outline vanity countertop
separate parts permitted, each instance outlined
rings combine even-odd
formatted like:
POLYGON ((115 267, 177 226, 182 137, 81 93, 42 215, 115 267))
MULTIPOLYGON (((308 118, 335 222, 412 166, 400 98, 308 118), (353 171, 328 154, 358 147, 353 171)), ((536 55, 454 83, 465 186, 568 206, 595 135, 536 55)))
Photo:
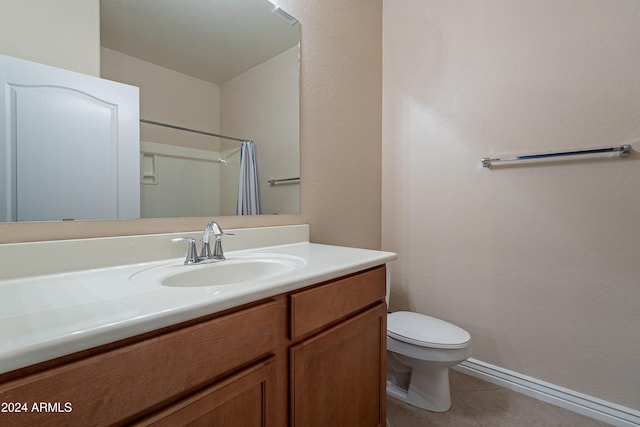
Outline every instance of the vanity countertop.
MULTIPOLYGON (((198 266, 183 265, 184 257, 69 272, 0 280, 0 373, 9 371, 196 318, 384 264, 397 258, 395 253, 301 242, 297 243, 226 252, 227 259, 231 261, 236 258, 267 253, 275 256, 294 257, 300 260, 300 267, 279 276, 224 286, 174 287, 161 285, 159 281, 141 278, 140 272, 159 271, 168 268, 178 271, 187 271, 198 266)), ((144 273, 152 279, 154 274, 144 273)))

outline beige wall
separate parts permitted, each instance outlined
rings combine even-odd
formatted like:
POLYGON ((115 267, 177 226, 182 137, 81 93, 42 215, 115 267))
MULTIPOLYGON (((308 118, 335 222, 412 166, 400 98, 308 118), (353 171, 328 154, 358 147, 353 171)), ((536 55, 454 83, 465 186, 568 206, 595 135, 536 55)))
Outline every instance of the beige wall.
MULTIPOLYGON (((104 47, 101 50, 101 77, 140 87, 140 118, 192 128, 214 133, 220 133, 220 86, 200 80, 104 47)), ((208 137, 187 133, 153 125, 143 124, 141 128, 141 140, 174 145, 178 139, 181 146, 205 150, 212 148, 212 140, 208 137)))
MULTIPOLYGON (((267 180, 273 176, 299 176, 299 50, 296 46, 250 69, 221 86, 194 78, 107 48, 101 48, 101 74, 104 78, 140 87, 140 111, 143 118, 231 136, 257 139, 259 177, 262 212, 272 214, 298 214, 300 204, 299 185, 270 187, 267 180)), ((209 212, 215 215, 235 215, 238 186, 239 158, 240 143, 188 133, 144 123, 141 127, 141 140, 224 153, 215 155, 230 162, 221 167, 217 164, 191 163, 190 171, 182 171, 184 160, 173 161, 168 158, 158 157, 160 176, 156 185, 141 185, 141 217, 171 217, 177 212, 209 212), (166 194, 175 194, 177 184, 182 190, 172 203, 166 203, 166 194), (173 170, 176 174, 167 178, 173 170), (194 187, 193 182, 202 183, 194 187), (208 190, 205 181, 212 188, 208 190)))
MULTIPOLYGON (((222 227, 258 226, 305 222, 310 224, 312 241, 375 248, 380 246, 381 166, 380 148, 381 140, 381 75, 382 0, 325 1, 305 0, 285 0, 279 2, 282 7, 300 20, 302 45, 301 58, 301 216, 276 215, 251 218, 220 217, 222 227)), ((0 224, 0 242, 52 239, 194 230, 201 228, 208 218, 178 219, 90 222, 80 223, 0 224)), ((55 45, 52 50, 64 51, 70 47, 55 45)), ((45 0, 37 8, 52 7, 45 0)), ((52 37, 52 31, 47 31, 41 37, 52 37)), ((17 25, 31 25, 28 21, 17 25)))
POLYGON ((96 76, 100 75, 99 36, 99 0, 7 0, 1 0, 0 5, 0 53, 7 55, 96 76))
MULTIPOLYGON (((203 158, 212 158, 205 152, 220 152, 218 139, 155 125, 140 124, 140 141, 166 144, 162 150, 171 150, 170 146, 198 150, 190 152, 198 159, 169 156, 157 156, 157 182, 152 185, 140 185, 140 218, 184 216, 209 213, 220 215, 220 168, 218 163, 205 162, 203 158)), ((216 133, 220 133, 220 86, 153 64, 108 48, 101 47, 101 77, 135 86, 140 89, 140 118, 216 133)), ((219 154, 214 154, 215 158, 219 158, 219 154)), ((187 150, 179 153, 186 154, 187 150)))
POLYGON ((379 249, 381 224, 381 86, 382 0, 321 0, 280 0, 279 4, 287 11, 299 18, 302 24, 301 43, 301 207, 303 216, 310 225, 311 240, 317 242, 379 249))
POLYGON ((435 315, 464 327, 472 334, 474 358, 634 409, 640 409, 640 309, 640 190, 640 78, 640 1, 564 0, 513 1, 503 0, 409 0, 384 3, 383 44, 383 249, 399 252, 399 260, 393 264, 391 306, 435 315), (630 159, 588 160, 483 169, 479 158, 631 143, 634 151, 630 159))

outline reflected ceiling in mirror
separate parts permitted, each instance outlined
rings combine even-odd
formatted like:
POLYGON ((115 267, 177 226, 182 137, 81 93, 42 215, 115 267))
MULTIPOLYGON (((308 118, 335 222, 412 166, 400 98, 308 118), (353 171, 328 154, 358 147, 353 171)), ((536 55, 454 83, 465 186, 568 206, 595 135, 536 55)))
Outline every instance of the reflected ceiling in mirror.
POLYGON ((242 73, 298 44, 299 40, 299 26, 283 20, 282 12, 274 14, 274 6, 266 0, 101 0, 101 45, 108 48, 201 80, 221 85, 242 73))

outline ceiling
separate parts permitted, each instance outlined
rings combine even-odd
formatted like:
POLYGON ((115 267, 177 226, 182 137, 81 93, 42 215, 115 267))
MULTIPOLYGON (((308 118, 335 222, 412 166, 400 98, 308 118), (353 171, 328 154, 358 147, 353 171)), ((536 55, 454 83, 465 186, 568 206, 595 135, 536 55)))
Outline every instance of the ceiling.
POLYGON ((291 25, 276 13, 271 13, 275 6, 266 0, 100 0, 101 45, 109 48, 193 77, 220 85, 239 74, 299 43, 299 25, 291 25))

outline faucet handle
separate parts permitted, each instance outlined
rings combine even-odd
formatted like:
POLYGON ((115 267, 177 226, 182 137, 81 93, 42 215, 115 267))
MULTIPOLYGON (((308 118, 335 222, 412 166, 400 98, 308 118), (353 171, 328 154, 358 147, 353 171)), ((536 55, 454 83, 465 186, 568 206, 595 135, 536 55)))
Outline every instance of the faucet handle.
POLYGON ((172 239, 172 242, 182 242, 184 241, 189 242, 188 250, 187 251, 186 258, 184 262, 185 265, 197 263, 198 257, 196 246, 196 241, 194 238, 182 237, 172 239))
POLYGON ((233 236, 234 234, 235 233, 230 233, 224 232, 220 226, 214 221, 212 221, 207 224, 207 227, 210 227, 211 231, 213 232, 215 237, 218 238, 222 236, 233 236))
POLYGON ((232 233, 228 233, 222 232, 216 236, 214 244, 213 252, 210 256, 211 259, 219 260, 223 260, 227 258, 225 258, 222 246, 222 237, 227 236, 234 236, 234 234, 232 233))
POLYGON ((227 258, 225 258, 222 246, 222 237, 229 236, 234 236, 234 233, 229 233, 225 232, 218 226, 215 232, 215 240, 214 244, 213 253, 209 257, 216 260, 223 260, 227 258))

